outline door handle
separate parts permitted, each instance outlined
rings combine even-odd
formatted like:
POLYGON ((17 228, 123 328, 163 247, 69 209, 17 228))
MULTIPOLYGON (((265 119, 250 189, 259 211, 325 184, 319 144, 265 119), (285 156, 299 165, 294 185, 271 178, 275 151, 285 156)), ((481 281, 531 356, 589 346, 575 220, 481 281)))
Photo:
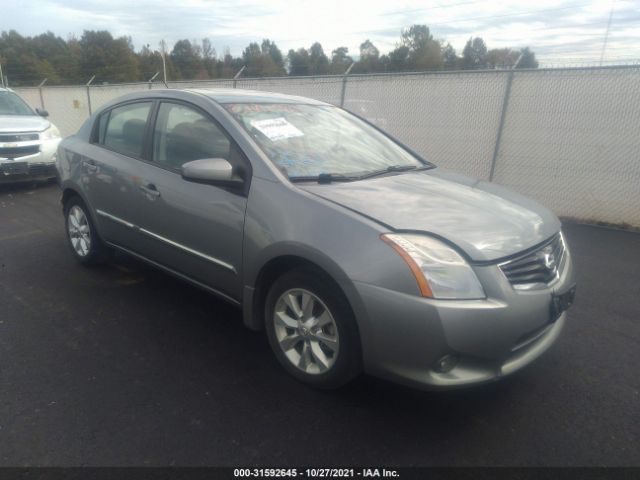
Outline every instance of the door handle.
POLYGON ((98 170, 98 166, 93 163, 93 161, 85 161, 84 160, 83 165, 88 173, 92 174, 97 172, 98 170))
POLYGON ((150 183, 143 185, 139 185, 139 189, 145 193, 147 195, 151 197, 156 198, 160 196, 160 192, 157 190, 156 186, 150 183))

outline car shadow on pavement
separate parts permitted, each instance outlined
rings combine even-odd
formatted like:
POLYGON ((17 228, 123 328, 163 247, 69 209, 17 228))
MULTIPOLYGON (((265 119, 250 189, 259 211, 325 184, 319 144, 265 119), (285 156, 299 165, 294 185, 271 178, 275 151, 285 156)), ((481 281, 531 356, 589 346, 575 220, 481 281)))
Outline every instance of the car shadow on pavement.
POLYGON ((496 412, 511 395, 512 390, 517 390, 518 376, 476 387, 445 391, 422 391, 365 375, 360 376, 348 385, 333 391, 317 390, 297 382, 282 369, 273 355, 263 332, 253 332, 243 326, 240 310, 195 287, 191 286, 155 269, 128 255, 117 253, 104 272, 118 285, 138 287, 148 293, 141 295, 140 300, 151 291, 158 302, 166 302, 161 310, 169 312, 182 307, 188 311, 178 322, 165 324, 164 328, 173 330, 172 336, 189 339, 188 343, 204 340, 198 344, 201 349, 189 352, 192 357, 203 356, 198 362, 215 362, 219 368, 226 363, 230 376, 236 378, 233 382, 240 390, 258 388, 264 379, 268 378, 282 389, 274 388, 269 394, 275 397, 282 396, 283 402, 289 395, 299 395, 301 400, 313 396, 317 402, 329 402, 337 407, 349 408, 366 405, 369 411, 404 422, 424 421, 434 426, 440 424, 450 429, 456 424, 463 425, 466 418, 478 415, 484 409, 496 412), (223 355, 228 362, 221 363, 217 355, 222 353, 220 349, 221 344, 227 348, 223 355), (254 386, 248 387, 244 382, 253 382, 254 386), (245 352, 251 352, 249 359, 245 352))

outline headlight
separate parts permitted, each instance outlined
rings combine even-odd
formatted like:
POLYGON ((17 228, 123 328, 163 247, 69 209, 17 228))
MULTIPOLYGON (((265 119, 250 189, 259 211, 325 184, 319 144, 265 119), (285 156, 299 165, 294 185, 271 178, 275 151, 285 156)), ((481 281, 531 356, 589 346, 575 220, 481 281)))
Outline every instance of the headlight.
POLYGON ((380 238, 395 249, 403 258, 411 270, 415 277, 422 296, 440 299, 476 299, 485 298, 485 293, 473 270, 461 255, 455 250, 441 241, 428 236, 412 234, 384 234, 380 238))
POLYGON ((51 125, 51 126, 41 133, 40 136, 41 140, 52 140, 60 138, 60 133, 58 128, 53 125, 51 125))

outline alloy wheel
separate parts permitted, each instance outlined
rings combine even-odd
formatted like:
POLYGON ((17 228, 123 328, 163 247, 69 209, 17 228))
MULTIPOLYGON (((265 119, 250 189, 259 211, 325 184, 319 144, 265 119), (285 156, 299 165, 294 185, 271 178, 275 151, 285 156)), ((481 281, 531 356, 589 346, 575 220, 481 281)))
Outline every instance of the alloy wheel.
POLYGON ((75 205, 69 210, 67 225, 70 242, 75 252, 81 257, 85 257, 89 254, 91 246, 91 232, 87 216, 79 206, 75 205))
POLYGON ((291 289, 284 292, 277 300, 273 317, 276 338, 280 347, 291 364, 300 370, 308 374, 323 374, 332 368, 339 354, 339 346, 338 329, 332 314, 324 303, 312 292, 302 289, 291 289))

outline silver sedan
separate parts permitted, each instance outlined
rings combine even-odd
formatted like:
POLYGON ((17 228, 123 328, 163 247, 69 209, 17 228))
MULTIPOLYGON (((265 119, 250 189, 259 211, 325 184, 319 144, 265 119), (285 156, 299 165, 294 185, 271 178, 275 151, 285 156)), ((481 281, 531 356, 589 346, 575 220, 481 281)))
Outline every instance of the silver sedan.
POLYGON ((69 245, 76 259, 87 266, 106 260, 113 249, 127 253, 214 294, 241 308, 244 323, 251 329, 265 330, 271 347, 284 369, 301 381, 322 388, 336 388, 363 372, 422 388, 449 388, 492 381, 521 369, 549 348, 561 333, 575 290, 571 256, 556 216, 541 205, 497 185, 443 171, 368 122, 337 107, 306 98, 231 89, 212 90, 156 90, 124 96, 100 108, 78 132, 60 143, 57 162, 69 245))

